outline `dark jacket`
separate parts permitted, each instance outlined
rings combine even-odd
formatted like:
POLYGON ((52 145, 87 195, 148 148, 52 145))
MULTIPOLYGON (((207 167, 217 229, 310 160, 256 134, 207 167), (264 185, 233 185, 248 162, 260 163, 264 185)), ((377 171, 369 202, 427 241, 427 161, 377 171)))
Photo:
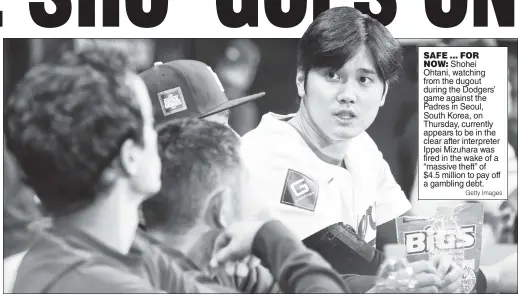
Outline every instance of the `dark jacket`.
MULTIPOLYGON (((39 237, 23 259, 19 269, 13 290, 14 293, 154 293, 158 292, 181 293, 212 293, 237 292, 234 289, 208 283, 201 283, 185 272, 157 247, 138 236, 127 255, 120 254, 81 231, 55 227, 47 235, 39 237)), ((259 258, 264 266, 269 267, 272 275, 283 292, 308 293, 349 293, 348 289, 339 275, 317 254, 309 250, 299 241, 294 238, 288 229, 279 222, 274 221, 266 224, 257 232, 253 245, 253 254, 259 258)))
POLYGON ((221 267, 214 269, 209 268, 208 260, 203 259, 204 255, 209 253, 207 245, 213 248, 212 241, 207 239, 212 235, 206 234, 202 236, 203 239, 192 248, 188 255, 182 251, 159 241, 144 232, 138 232, 138 236, 142 236, 158 247, 173 259, 173 260, 183 271, 192 276, 200 283, 209 283, 218 284, 228 288, 232 288, 242 293, 281 293, 281 290, 268 269, 261 265, 255 265, 254 261, 242 262, 233 263, 233 274, 231 274, 221 267))

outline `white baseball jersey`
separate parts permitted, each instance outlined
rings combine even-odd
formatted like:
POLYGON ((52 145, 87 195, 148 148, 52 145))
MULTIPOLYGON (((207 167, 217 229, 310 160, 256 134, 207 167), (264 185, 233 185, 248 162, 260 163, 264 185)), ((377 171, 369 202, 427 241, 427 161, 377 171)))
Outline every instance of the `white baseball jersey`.
POLYGON ((288 226, 301 240, 329 226, 338 223, 350 225, 366 242, 374 245, 376 236, 376 227, 407 212, 411 206, 405 195, 393 177, 387 163, 371 137, 365 132, 353 139, 348 148, 344 160, 347 169, 329 164, 318 158, 295 128, 287 122, 293 115, 283 116, 270 113, 264 115, 258 127, 242 137, 243 157, 251 179, 252 186, 250 195, 245 203, 253 213, 260 211, 269 211, 288 226))

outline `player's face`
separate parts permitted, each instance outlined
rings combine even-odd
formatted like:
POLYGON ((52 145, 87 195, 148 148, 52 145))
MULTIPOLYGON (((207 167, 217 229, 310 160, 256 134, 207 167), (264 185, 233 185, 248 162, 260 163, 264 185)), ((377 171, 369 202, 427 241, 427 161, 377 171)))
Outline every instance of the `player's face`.
POLYGON ((132 170, 132 184, 135 190, 148 196, 150 196, 158 192, 161 187, 161 162, 158 153, 157 133, 154 127, 154 120, 151 102, 147 89, 143 81, 136 75, 130 75, 129 80, 141 108, 143 119, 143 145, 137 145, 134 149, 135 158, 134 170, 132 170))
POLYGON ((304 107, 315 129, 330 141, 341 141, 355 137, 367 129, 373 122, 380 107, 384 104, 387 88, 386 84, 377 73, 373 59, 369 51, 364 47, 349 61, 338 70, 327 68, 314 68, 309 71, 306 84, 303 72, 299 71, 297 75, 297 85, 299 94, 303 99, 304 107))

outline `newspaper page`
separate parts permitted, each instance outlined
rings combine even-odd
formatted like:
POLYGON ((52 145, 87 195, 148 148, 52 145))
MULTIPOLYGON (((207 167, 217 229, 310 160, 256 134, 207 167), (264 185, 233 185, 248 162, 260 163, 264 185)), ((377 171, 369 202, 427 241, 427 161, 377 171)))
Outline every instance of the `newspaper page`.
POLYGON ((518 293, 518 55, 520 3, 513 0, 214 0, 25 0, 0 2, 0 17, 3 106, 3 293, 103 294, 108 293, 369 293, 518 293))

